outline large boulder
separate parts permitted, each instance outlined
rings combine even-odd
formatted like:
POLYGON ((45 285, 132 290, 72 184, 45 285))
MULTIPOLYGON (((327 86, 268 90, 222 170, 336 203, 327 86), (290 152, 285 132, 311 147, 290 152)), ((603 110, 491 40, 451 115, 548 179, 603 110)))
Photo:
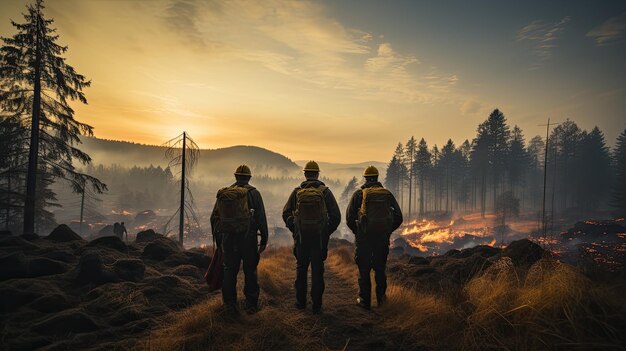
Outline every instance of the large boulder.
POLYGON ((119 237, 115 236, 105 236, 92 240, 85 246, 90 247, 105 247, 113 249, 124 253, 128 251, 128 247, 119 237))
POLYGON ((171 255, 175 253, 179 253, 182 251, 180 246, 175 242, 167 238, 160 238, 156 240, 147 244, 144 249, 142 253, 142 258, 145 258, 154 260, 161 261, 167 258, 171 255))
POLYGON ((181 265, 177 267, 171 272, 175 275, 181 277, 190 277, 198 279, 203 279, 203 274, 196 266, 192 265, 181 265))
POLYGON ((416 265, 429 265, 430 263, 426 258, 418 256, 411 256, 408 261, 409 264, 416 265))
POLYGON ((511 258, 514 264, 518 266, 529 266, 531 265, 543 257, 546 251, 542 249, 539 245, 527 239, 520 239, 522 240, 513 241, 503 250, 502 255, 511 258))
POLYGON ((135 241, 139 243, 140 242, 150 242, 154 241, 158 239, 164 238, 164 236, 155 232, 153 229, 147 229, 149 230, 142 231, 138 233, 137 233, 135 241))
POLYGON ((12 236, 0 236, 0 247, 8 251, 18 251, 36 250, 40 248, 39 246, 28 241, 20 237, 12 236))
POLYGON ((81 257, 76 269, 77 271, 76 280, 81 283, 102 283, 105 279, 105 268, 100 255, 94 252, 88 252, 81 257))
POLYGON ((116 274, 119 278, 123 280, 137 282, 142 280, 144 276, 145 270, 145 266, 142 260, 136 259, 119 259, 113 264, 113 268, 116 274))
POLYGON ((84 239, 81 237, 66 225, 65 224, 61 224, 52 231, 46 238, 46 239, 58 242, 80 241, 84 239))

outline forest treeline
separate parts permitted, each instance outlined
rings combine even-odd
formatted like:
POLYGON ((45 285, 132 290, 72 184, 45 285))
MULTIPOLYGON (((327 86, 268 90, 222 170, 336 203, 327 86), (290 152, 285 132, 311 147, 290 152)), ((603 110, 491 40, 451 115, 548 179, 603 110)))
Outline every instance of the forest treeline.
POLYGON ((618 138, 615 148, 611 153, 601 129, 595 127, 590 131, 583 130, 573 121, 568 119, 550 130, 548 137, 534 136, 527 142, 522 130, 516 125, 511 129, 502 111, 496 109, 478 126, 476 136, 457 145, 450 139, 441 148, 434 144, 431 148, 424 137, 418 140, 412 136, 405 144, 399 142, 387 167, 386 185, 398 198, 405 212, 410 216, 424 216, 430 213, 479 211, 483 216, 488 212, 495 212, 503 197, 514 199, 522 211, 533 211, 542 209, 544 193, 544 169, 546 186, 547 218, 557 213, 590 214, 611 208, 619 215, 623 215, 626 207, 626 129, 618 138))

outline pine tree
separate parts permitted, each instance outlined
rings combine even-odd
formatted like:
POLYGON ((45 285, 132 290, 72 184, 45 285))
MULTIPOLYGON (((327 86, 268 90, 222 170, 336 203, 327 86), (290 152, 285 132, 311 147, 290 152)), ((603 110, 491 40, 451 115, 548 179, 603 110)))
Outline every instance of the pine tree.
POLYGON ((617 140, 615 149, 613 153, 613 162, 615 170, 614 172, 615 176, 611 202, 611 206, 615 209, 615 214, 622 217, 626 216, 626 128, 619 136, 617 140))
POLYGON ((415 162, 415 168, 417 173, 417 177, 419 182, 419 214, 421 218, 424 215, 425 209, 425 184, 432 166, 432 156, 428 149, 428 146, 423 137, 419 142, 415 162))
POLYGON ((385 187, 391 191, 397 199, 399 196, 399 174, 401 171, 400 161, 394 155, 389 163, 387 167, 385 179, 385 187))
POLYGON ((12 22, 18 33, 9 38, 1 38, 5 45, 0 48, 0 85, 2 89, 0 97, 1 108, 19 117, 24 125, 30 125, 30 136, 24 212, 24 233, 34 233, 37 195, 36 191, 38 170, 42 170, 54 178, 63 178, 69 180, 76 191, 80 191, 84 183, 90 183, 97 192, 105 190, 106 186, 97 179, 78 172, 72 163, 73 159, 87 165, 92 159, 73 145, 80 144, 79 134, 93 135, 93 128, 74 119, 74 111, 68 103, 75 100, 87 104, 83 91, 91 82, 75 71, 61 55, 67 51, 67 47, 57 44, 58 36, 52 26, 53 20, 45 18, 43 0, 37 0, 34 4, 28 5, 24 23, 12 22))
POLYGON ((341 202, 347 203, 354 192, 357 190, 358 186, 358 181, 356 177, 353 177, 347 184, 342 193, 340 199, 341 202))
POLYGON ((409 197, 408 195, 408 216, 410 220, 412 214, 413 186, 415 169, 414 168, 415 157, 417 150, 417 144, 415 138, 412 136, 407 142, 405 146, 405 160, 408 171, 409 197))
POLYGON ((582 144, 578 153, 577 158, 576 176, 577 202, 579 208, 583 208, 588 211, 593 211, 597 210, 606 198, 610 190, 611 170, 611 158, 609 149, 606 145, 604 136, 597 126, 589 133, 584 133, 581 142, 582 144))

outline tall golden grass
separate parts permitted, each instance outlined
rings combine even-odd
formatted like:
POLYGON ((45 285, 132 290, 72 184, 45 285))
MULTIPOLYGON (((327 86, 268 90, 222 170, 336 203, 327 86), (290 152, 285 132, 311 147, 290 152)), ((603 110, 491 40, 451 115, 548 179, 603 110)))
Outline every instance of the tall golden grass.
MULTIPOLYGON (((370 312, 379 323, 377 330, 402 339, 399 344, 410 348, 418 345, 435 350, 477 350, 492 349, 515 350, 558 349, 601 350, 623 349, 626 334, 625 299, 613 290, 598 285, 571 266, 552 260, 541 260, 526 271, 518 269, 508 260, 502 259, 481 274, 475 277, 461 288, 462 301, 448 299, 434 294, 421 293, 390 278, 387 304, 370 312)), ((309 318, 291 308, 294 261, 288 248, 265 253, 259 265, 259 280, 264 298, 262 308, 257 314, 233 316, 223 313, 220 296, 209 297, 205 302, 168 317, 139 348, 147 350, 205 350, 209 349, 240 350, 276 349, 303 350, 329 349, 324 345, 324 330, 337 327, 331 324, 343 318, 363 318, 363 314, 356 313, 320 319, 309 318)), ((353 257, 353 251, 348 247, 340 247, 331 252, 327 261, 328 272, 351 284, 357 284, 357 270, 353 257)), ((357 326, 360 321, 342 321, 357 326)))

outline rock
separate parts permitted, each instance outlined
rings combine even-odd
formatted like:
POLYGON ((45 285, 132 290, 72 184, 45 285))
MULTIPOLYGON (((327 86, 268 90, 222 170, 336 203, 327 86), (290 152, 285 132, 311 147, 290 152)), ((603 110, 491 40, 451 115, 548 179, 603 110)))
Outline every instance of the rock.
POLYGON ((151 242, 164 237, 163 235, 157 233, 153 230, 151 229, 147 229, 149 230, 142 231, 138 233, 137 233, 135 241, 138 242, 151 242))
POLYGON ((45 295, 33 301, 29 306, 34 309, 40 312, 46 313, 50 313, 57 312, 70 308, 72 305, 65 296, 61 294, 56 293, 54 294, 45 295))
POLYGON ((4 280, 21 277, 27 277, 27 266, 25 261, 25 255, 21 252, 14 252, 7 255, 0 256, 0 280, 4 280))
POLYGON ((107 225, 100 229, 97 236, 99 237, 106 236, 115 236, 113 225, 107 225))
POLYGON ((429 265, 430 263, 426 258, 418 256, 411 256, 408 261, 409 264, 418 265, 429 265))
POLYGON ((64 336, 71 334, 76 334, 90 332, 97 330, 99 328, 92 318, 85 314, 85 313, 78 310, 68 310, 55 315, 33 326, 32 330, 39 333, 47 335, 64 336))
POLYGON ((143 279, 145 271, 145 265, 141 260, 137 259, 119 259, 113 264, 113 268, 116 274, 119 278, 123 280, 137 282, 143 279))
POLYGON ((170 267, 174 267, 182 265, 187 265, 191 264, 190 259, 186 254, 176 252, 168 256, 163 262, 163 264, 170 267))
POLYGON ((117 236, 105 236, 92 240, 85 246, 90 247, 105 247, 113 249, 124 253, 128 251, 127 245, 117 236))
POLYGON ((81 241, 84 239, 81 237, 67 226, 66 224, 61 224, 50 233, 46 238, 46 239, 58 242, 81 241))
POLYGON ((161 261, 165 259, 169 256, 177 252, 180 252, 181 250, 177 243, 169 239, 165 238, 160 238, 156 240, 147 244, 142 253, 142 257, 145 258, 161 261))
POLYGON ((179 276, 184 276, 191 277, 199 279, 203 279, 203 275, 200 270, 196 266, 192 265, 183 265, 176 267, 172 272, 174 275, 179 276))
POLYGON ((81 256, 79 263, 77 267, 77 273, 76 280, 83 283, 86 282, 98 283, 103 280, 104 270, 104 265, 100 257, 97 253, 93 252, 89 252, 81 256))
POLYGON ((211 257, 210 257, 205 254, 204 255, 204 250, 198 251, 191 249, 193 250, 185 251, 184 254, 188 258, 189 262, 195 266, 203 269, 207 269, 210 263, 211 257))
POLYGON ((483 257, 491 257, 501 252, 501 249, 486 245, 477 245, 477 246, 461 250, 462 251, 454 250, 449 251, 447 255, 451 257, 458 258, 467 258, 472 256, 478 254, 483 257))
POLYGON ((523 240, 512 241, 503 251, 502 256, 510 257, 515 265, 524 266, 529 266, 539 260, 544 255, 545 251, 538 245, 527 239, 521 239, 523 240))
POLYGON ((67 271, 67 266, 63 263, 58 261, 43 257, 39 257, 32 259, 27 263, 28 269, 27 269, 29 277, 35 277, 51 275, 63 273, 67 271))

